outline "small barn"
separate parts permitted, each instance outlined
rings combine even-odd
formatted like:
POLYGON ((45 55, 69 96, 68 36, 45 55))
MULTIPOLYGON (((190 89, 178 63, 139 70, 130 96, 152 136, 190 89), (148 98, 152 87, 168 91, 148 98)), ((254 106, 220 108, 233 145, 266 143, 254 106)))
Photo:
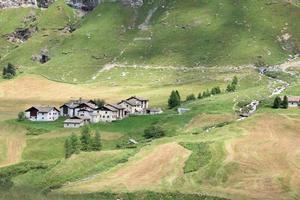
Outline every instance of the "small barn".
POLYGON ((85 125, 85 123, 84 119, 77 117, 72 117, 64 121, 64 128, 79 128, 85 125))
POLYGON ((291 107, 300 107, 300 96, 295 96, 297 97, 288 97, 288 106, 291 107))

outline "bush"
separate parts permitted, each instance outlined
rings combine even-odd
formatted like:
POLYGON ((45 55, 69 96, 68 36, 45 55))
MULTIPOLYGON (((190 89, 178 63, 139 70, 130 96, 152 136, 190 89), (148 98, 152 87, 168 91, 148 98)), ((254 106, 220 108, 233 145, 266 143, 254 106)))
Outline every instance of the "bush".
POLYGON ((165 132, 161 126, 155 125, 153 125, 148 128, 144 130, 144 137, 148 139, 151 138, 159 138, 165 136, 165 132))
POLYGON ((15 66, 10 63, 8 63, 6 67, 3 68, 3 73, 2 71, 3 78, 8 79, 9 79, 13 78, 16 74, 16 70, 15 66))
POLYGON ((192 101, 196 100, 196 98, 194 94, 191 94, 186 97, 186 101, 192 101))
POLYGON ((18 115, 18 121, 24 121, 25 119, 25 113, 23 112, 19 112, 18 115))
POLYGON ((219 86, 212 88, 211 93, 213 95, 221 94, 221 90, 219 86))

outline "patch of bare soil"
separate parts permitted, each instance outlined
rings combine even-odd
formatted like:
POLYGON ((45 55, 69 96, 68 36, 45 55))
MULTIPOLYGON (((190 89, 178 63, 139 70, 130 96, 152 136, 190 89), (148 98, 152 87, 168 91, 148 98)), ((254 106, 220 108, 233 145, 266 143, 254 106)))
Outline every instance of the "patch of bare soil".
POLYGON ((244 194, 250 198, 257 199, 300 199, 300 167, 299 163, 300 151, 299 147, 300 143, 300 124, 298 120, 289 120, 287 117, 275 115, 263 115, 257 120, 252 122, 245 127, 249 134, 246 136, 233 141, 228 147, 229 153, 228 159, 225 161, 232 163, 236 163, 240 166, 229 176, 228 182, 226 184, 229 190, 234 190, 244 194))
POLYGON ((109 190, 116 191, 123 191, 149 190, 158 190, 162 185, 171 187, 177 178, 183 176, 183 167, 186 160, 190 156, 190 151, 175 143, 170 143, 166 144, 160 145, 151 151, 143 150, 137 154, 134 158, 122 167, 99 176, 92 180, 77 182, 79 183, 72 184, 64 189, 76 192, 89 192, 109 190))

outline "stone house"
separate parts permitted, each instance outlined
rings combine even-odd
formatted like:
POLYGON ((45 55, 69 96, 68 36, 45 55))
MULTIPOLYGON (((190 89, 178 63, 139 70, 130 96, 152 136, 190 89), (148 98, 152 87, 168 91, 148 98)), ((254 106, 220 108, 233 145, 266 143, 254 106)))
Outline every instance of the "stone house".
POLYGON ((64 128, 79 128, 85 125, 84 119, 77 117, 72 117, 64 121, 64 128))
POLYGON ((147 109, 148 109, 149 104, 149 100, 141 97, 139 97, 133 96, 129 98, 118 103, 118 105, 123 107, 124 109, 125 107, 125 115, 128 115, 133 114, 131 115, 138 114, 145 114, 147 109))
POLYGON ((25 117, 30 120, 33 121, 54 121, 58 119, 59 117, 59 111, 57 108, 49 106, 34 106, 26 110, 25 111, 25 117))
POLYGON ((60 115, 63 116, 72 117, 77 115, 78 110, 80 110, 82 108, 87 108, 85 107, 91 108, 95 108, 97 107, 94 101, 90 100, 86 100, 79 98, 81 99, 76 100, 72 100, 67 103, 66 103, 61 106, 60 107, 60 115))

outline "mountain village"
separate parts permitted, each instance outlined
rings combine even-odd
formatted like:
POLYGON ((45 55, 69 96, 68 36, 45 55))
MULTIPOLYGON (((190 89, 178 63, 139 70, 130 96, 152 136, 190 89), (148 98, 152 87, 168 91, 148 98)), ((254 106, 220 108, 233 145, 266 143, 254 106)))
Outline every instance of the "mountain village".
POLYGON ((60 117, 65 117, 69 118, 64 121, 64 128, 78 128, 87 124, 93 123, 106 122, 111 122, 123 119, 132 115, 152 115, 161 114, 163 111, 159 108, 149 108, 149 100, 142 97, 133 96, 127 99, 122 100, 116 104, 106 104, 102 106, 98 106, 94 100, 88 100, 80 98, 76 100, 71 100, 63 105, 58 109, 53 106, 33 106, 28 109, 24 111, 26 119, 33 121, 56 121, 60 117))

